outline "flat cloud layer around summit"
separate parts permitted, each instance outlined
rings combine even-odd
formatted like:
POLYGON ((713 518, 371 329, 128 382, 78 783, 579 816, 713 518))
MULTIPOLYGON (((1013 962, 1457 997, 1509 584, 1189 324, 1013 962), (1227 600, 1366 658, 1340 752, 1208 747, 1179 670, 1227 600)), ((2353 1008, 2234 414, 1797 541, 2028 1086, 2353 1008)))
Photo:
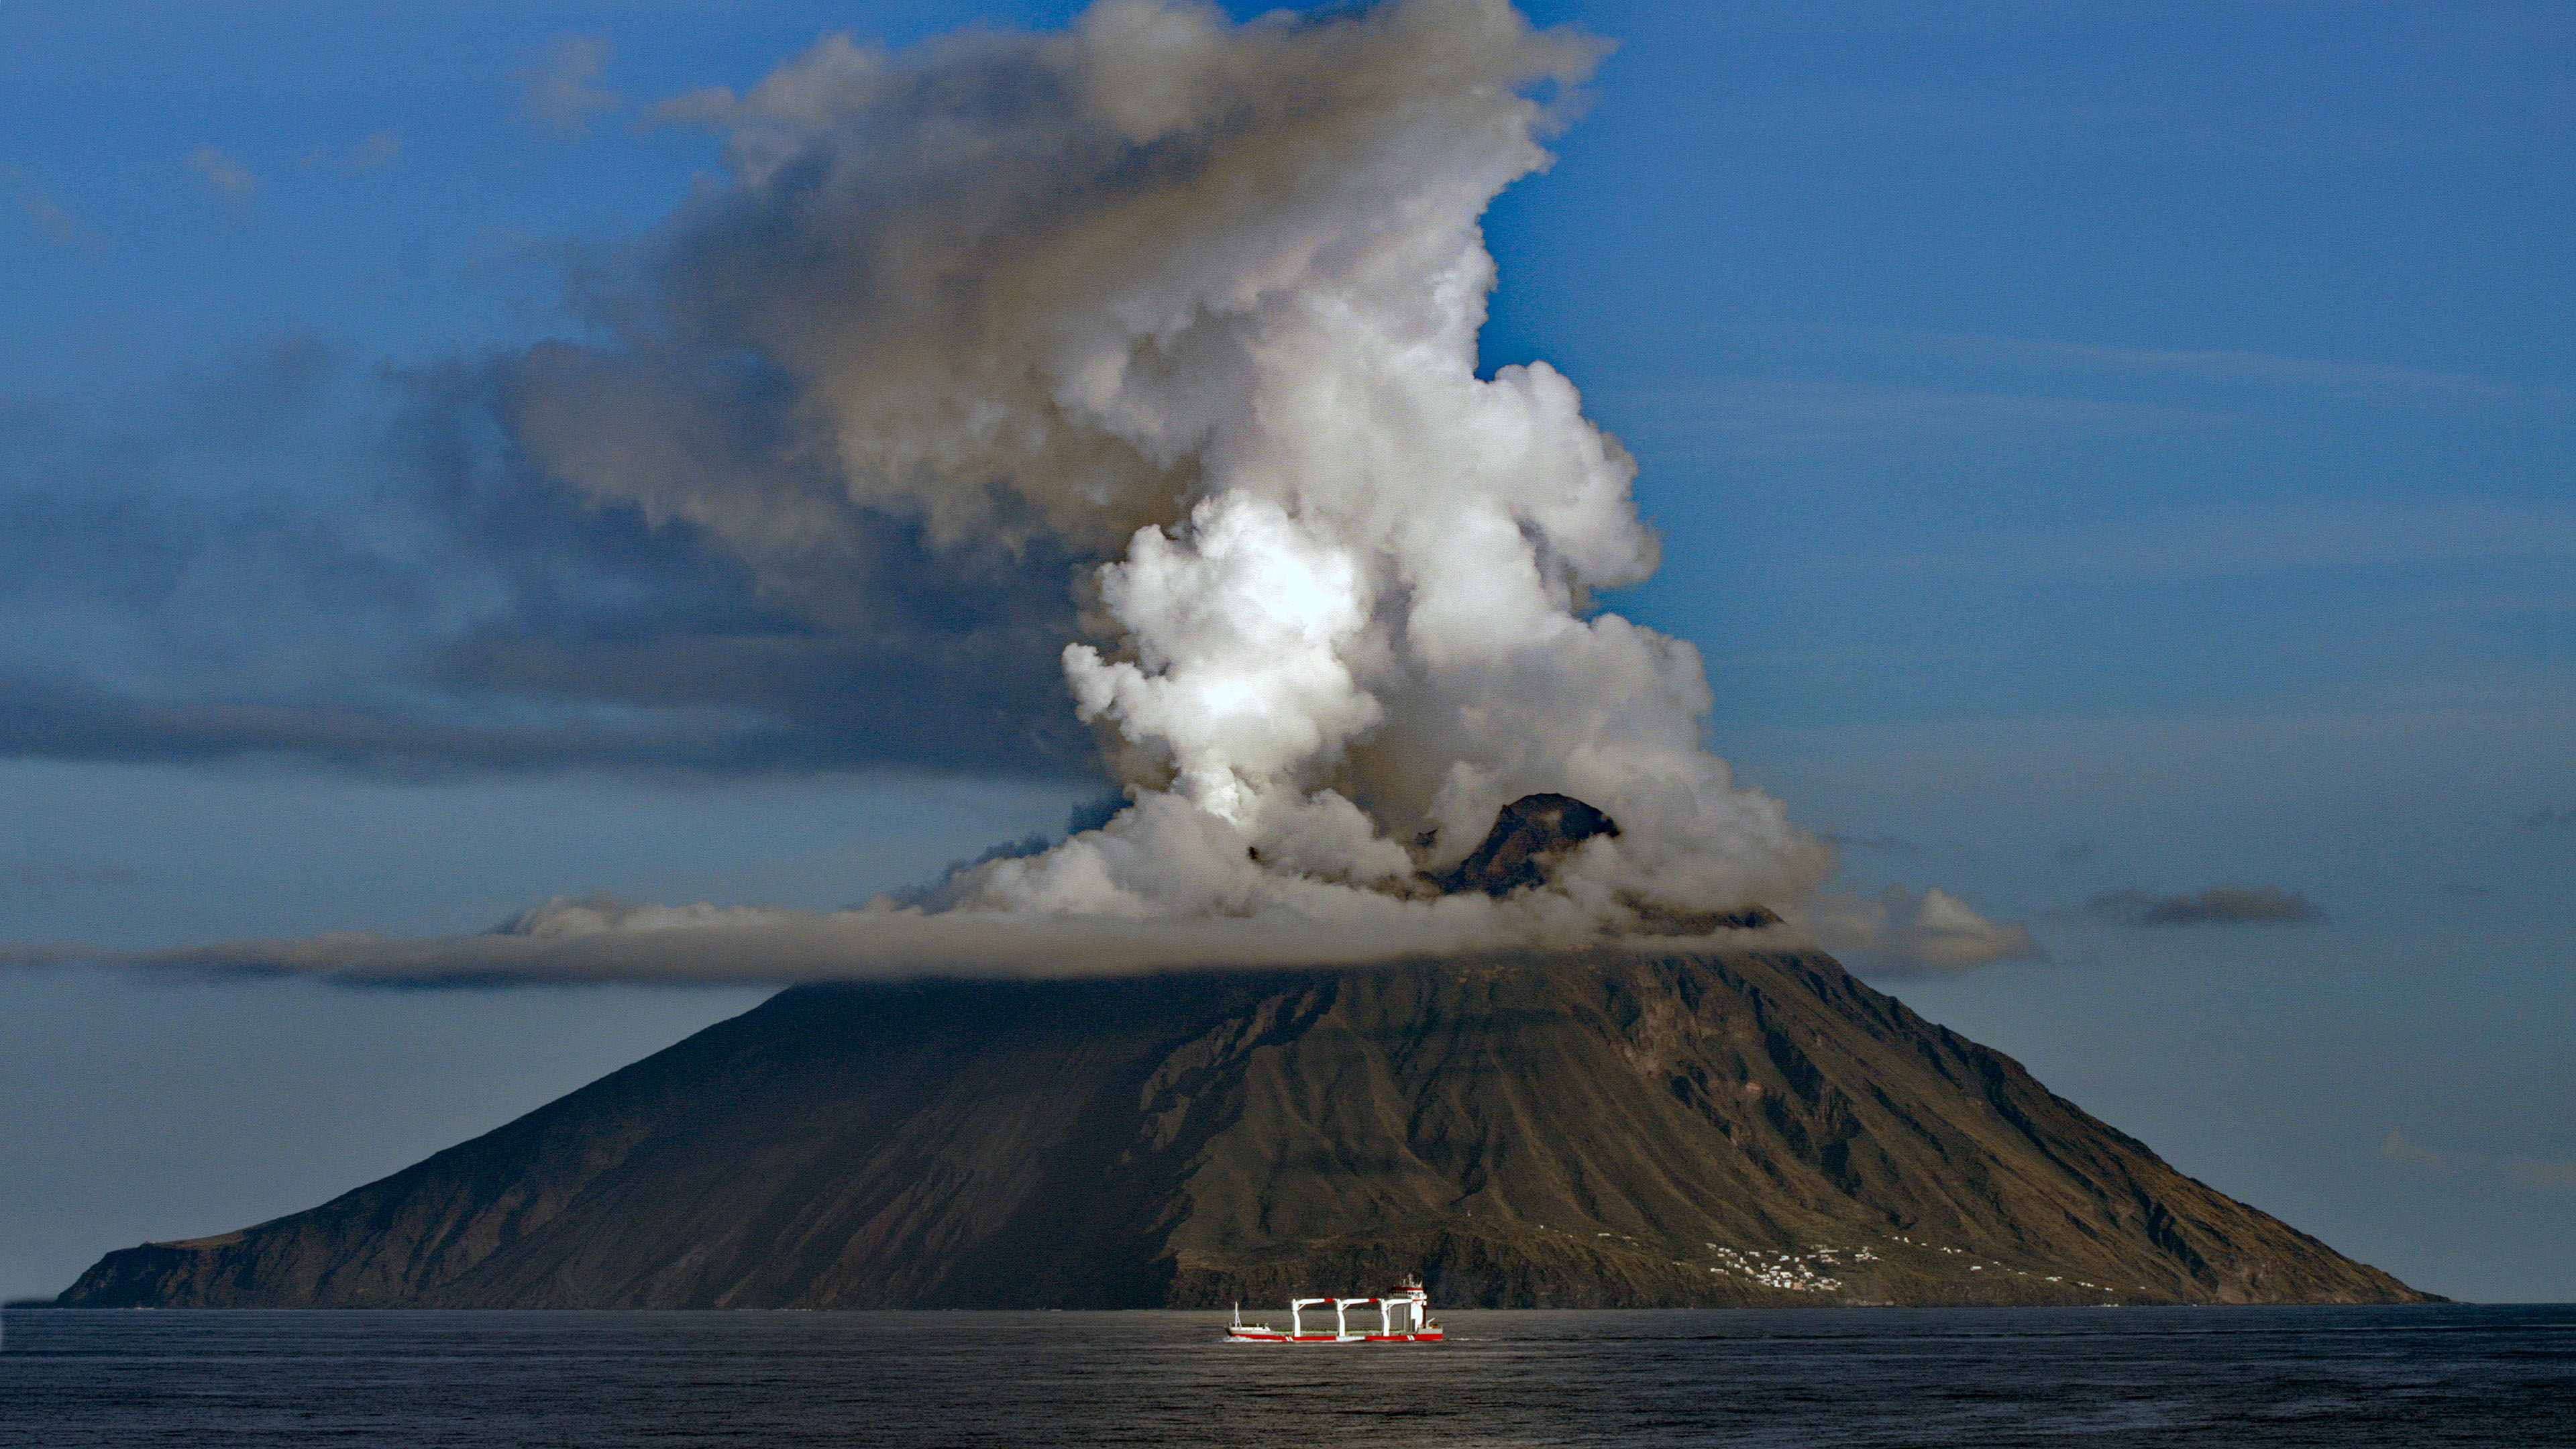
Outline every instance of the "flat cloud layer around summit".
POLYGON ((2038 959, 2042 954, 2022 926, 1987 922, 1946 894, 1930 889, 1917 898, 1895 890, 1874 901, 1825 899, 1801 918, 1754 930, 1722 927, 1701 934, 1608 938, 1542 891, 1500 901, 1473 892, 1341 921, 1248 917, 1127 917, 925 910, 884 901, 844 911, 797 911, 711 905, 636 905, 605 898, 557 898, 484 933, 410 940, 348 931, 304 939, 240 941, 156 952, 110 952, 73 946, 0 949, 0 967, 86 963, 194 979, 305 977, 349 985, 468 986, 545 982, 729 984, 949 977, 1042 978, 1204 969, 1355 965, 1415 958, 1611 945, 1652 953, 1821 946, 1846 953, 1863 975, 1896 978, 1948 975, 1999 959, 2038 959))

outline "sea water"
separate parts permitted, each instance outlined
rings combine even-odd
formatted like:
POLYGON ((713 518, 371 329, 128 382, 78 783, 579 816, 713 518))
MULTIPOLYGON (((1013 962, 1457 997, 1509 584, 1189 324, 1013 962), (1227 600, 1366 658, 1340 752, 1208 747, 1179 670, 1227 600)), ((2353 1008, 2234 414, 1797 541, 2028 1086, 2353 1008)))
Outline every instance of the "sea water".
POLYGON ((2576 1306, 2430 1306, 2399 1308, 2172 1308, 1588 1312, 1445 1310, 1446 1344, 1299 1346, 1223 1343, 1223 1313, 772 1312, 16 1311, 0 1347, 0 1446, 623 1446, 972 1445, 1475 1446, 1479 1445, 1986 1446, 2576 1445, 2576 1306))

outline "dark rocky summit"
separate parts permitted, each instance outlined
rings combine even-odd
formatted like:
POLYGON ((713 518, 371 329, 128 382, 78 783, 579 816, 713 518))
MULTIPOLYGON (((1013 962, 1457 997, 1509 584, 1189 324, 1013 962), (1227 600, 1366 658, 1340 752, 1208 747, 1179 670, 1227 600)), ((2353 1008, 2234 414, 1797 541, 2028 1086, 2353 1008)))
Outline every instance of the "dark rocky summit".
POLYGON ((1421 1270, 1441 1303, 1567 1306, 2175 1302, 2403 1302, 2425 1295, 2173 1170, 2143 1146, 2053 1095, 2011 1060, 1929 1023, 1816 953, 1643 954, 1604 952, 1326 971, 799 987, 494 1131, 313 1209, 222 1236, 111 1252, 60 1298, 70 1306, 780 1307, 1213 1305, 1374 1287, 1421 1270))
MULTIPOLYGON (((1541 793, 1523 796, 1503 808, 1477 849, 1446 872, 1422 873, 1418 879, 1439 894, 1478 893, 1500 898, 1545 883, 1578 847, 1597 836, 1618 837, 1621 831, 1612 817, 1583 801, 1563 794, 1541 793)), ((1781 917, 1766 908, 1750 906, 1728 911, 1690 910, 1624 896, 1621 902, 1633 912, 1632 925, 1641 935, 1704 936, 1723 928, 1754 929, 1780 923, 1781 917)))
POLYGON ((1429 877, 1443 893, 1474 891, 1498 897, 1541 883, 1557 860, 1594 836, 1618 837, 1619 828, 1609 816, 1585 802, 1562 794, 1527 794, 1503 808, 1479 847, 1450 871, 1429 877))

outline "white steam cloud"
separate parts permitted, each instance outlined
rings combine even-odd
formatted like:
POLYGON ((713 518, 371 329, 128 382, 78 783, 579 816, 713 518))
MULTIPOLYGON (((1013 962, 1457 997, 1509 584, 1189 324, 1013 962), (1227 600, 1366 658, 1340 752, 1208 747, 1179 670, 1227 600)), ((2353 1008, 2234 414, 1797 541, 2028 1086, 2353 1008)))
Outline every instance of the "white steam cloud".
POLYGON ((1478 220, 1498 191, 1549 161, 1540 143, 1606 47, 1571 30, 1535 30, 1504 0, 1412 0, 1238 24, 1186 0, 1102 0, 1062 34, 966 33, 896 55, 828 38, 741 95, 717 89, 665 105, 663 117, 720 131, 731 177, 684 210, 657 265, 658 309, 615 349, 544 349, 519 379, 513 422, 530 453, 591 496, 692 523, 783 589, 854 507, 907 518, 938 548, 1075 558, 1089 639, 1064 648, 1065 679, 1130 801, 1112 821, 1037 854, 975 864, 918 902, 821 915, 552 903, 490 936, 430 944, 352 938, 229 949, 204 961, 336 974, 545 973, 669 953, 760 962, 759 975, 1345 959, 1710 933, 1755 906, 1948 969, 2029 945, 1944 895, 1893 912, 1813 909, 1832 851, 1699 746, 1711 695, 1696 650, 1589 603, 1655 569, 1658 546, 1631 503, 1631 459, 1583 416, 1575 386, 1543 362, 1478 376, 1476 342, 1496 274, 1478 220), (1544 882, 1498 898, 1429 884, 1476 848, 1507 803, 1535 792, 1575 796, 1618 822, 1562 855, 1544 882), (761 395, 789 398, 747 464, 724 358, 756 360, 761 395))

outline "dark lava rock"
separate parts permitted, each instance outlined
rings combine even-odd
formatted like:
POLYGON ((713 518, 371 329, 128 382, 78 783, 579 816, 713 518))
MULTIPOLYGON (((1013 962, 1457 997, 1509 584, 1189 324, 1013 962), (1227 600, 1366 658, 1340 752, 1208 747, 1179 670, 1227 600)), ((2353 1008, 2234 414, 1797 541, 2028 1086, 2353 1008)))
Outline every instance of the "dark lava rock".
POLYGON ((827 985, 796 988, 485 1135, 312 1209, 228 1234, 113 1251, 59 1298, 64 1306, 656 1308, 1209 1306, 1381 1289, 1407 1270, 1425 1273, 1436 1303, 1539 1306, 2422 1301, 2423 1294, 2191 1179, 2043 1087, 2013 1061, 1922 1019, 1814 952, 1645 953, 1603 950, 1361 968, 1045 981, 827 985))
MULTIPOLYGON (((1446 873, 1425 873, 1422 878, 1443 894, 1477 891, 1497 897, 1543 883, 1567 854, 1594 836, 1619 836, 1619 827, 1609 815, 1581 800, 1560 794, 1541 793, 1524 796, 1504 808, 1476 851, 1446 873)), ((1693 910, 1650 901, 1629 900, 1638 933, 1661 936, 1703 936, 1722 929, 1751 930, 1779 924, 1781 916, 1755 905, 1729 911, 1693 910)))
POLYGON ((1542 793, 1524 796, 1503 808, 1480 846, 1450 871, 1429 877, 1443 893, 1478 891, 1497 897, 1544 882, 1548 868, 1587 839, 1602 835, 1617 837, 1620 829, 1608 815, 1581 800, 1560 794, 1542 793))

